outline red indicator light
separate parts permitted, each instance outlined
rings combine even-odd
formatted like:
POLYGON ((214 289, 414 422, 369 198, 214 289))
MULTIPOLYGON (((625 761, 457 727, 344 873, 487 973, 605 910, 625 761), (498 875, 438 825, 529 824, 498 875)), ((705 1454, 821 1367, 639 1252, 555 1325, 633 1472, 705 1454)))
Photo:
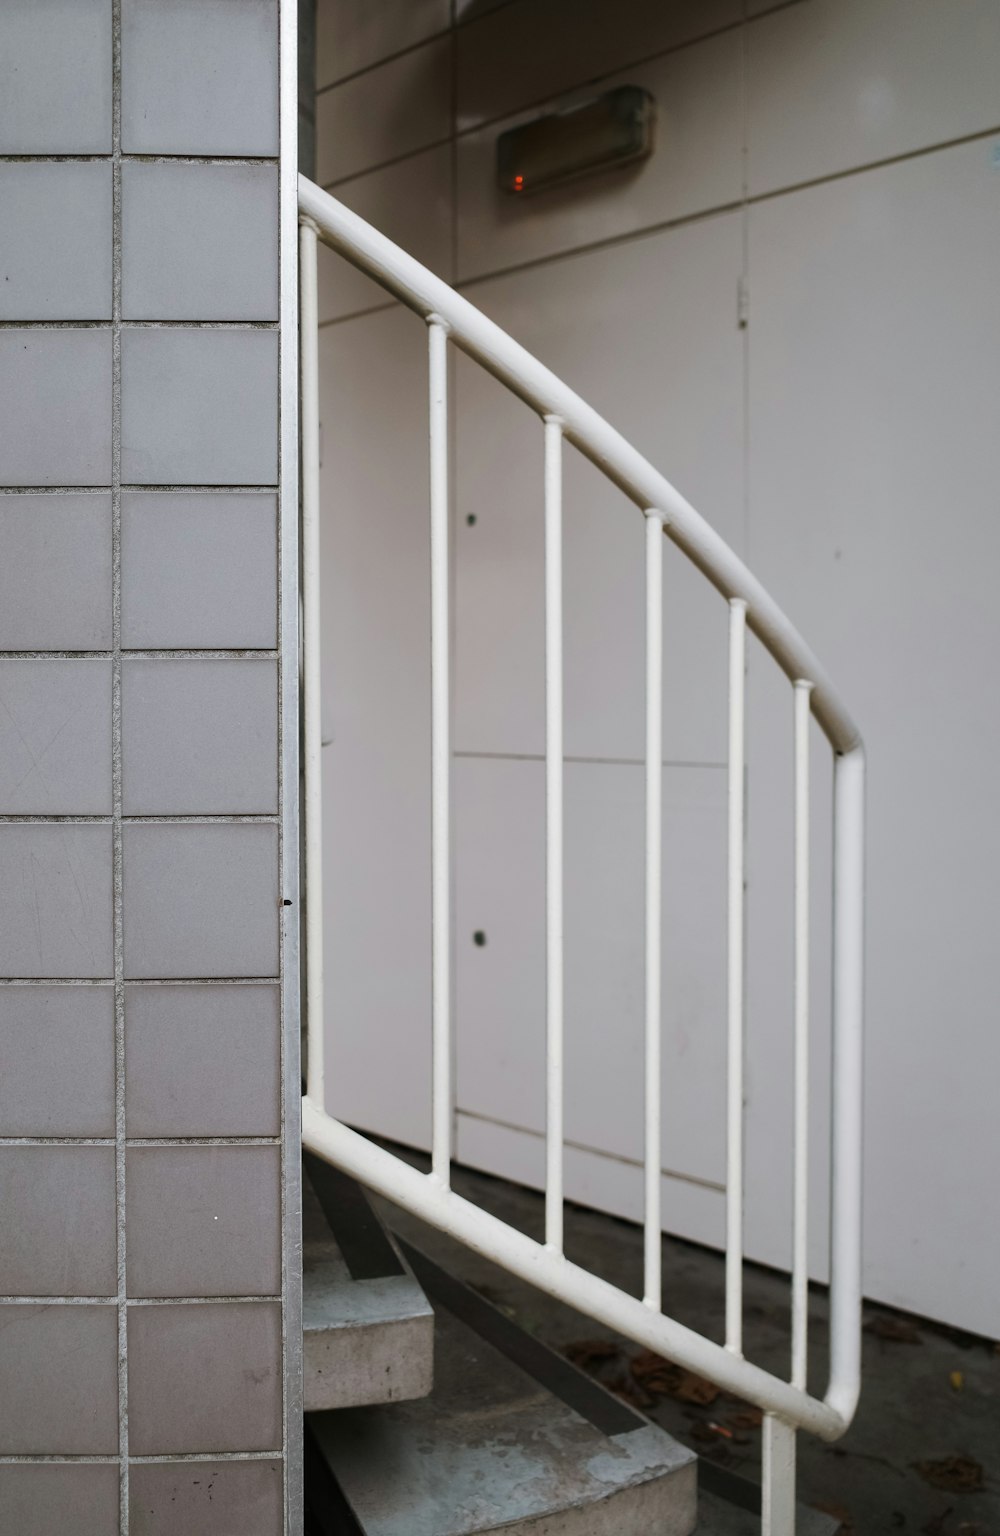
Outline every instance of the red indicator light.
POLYGON ((524 178, 522 174, 516 174, 513 179, 514 190, 518 192, 524 190, 524 178))

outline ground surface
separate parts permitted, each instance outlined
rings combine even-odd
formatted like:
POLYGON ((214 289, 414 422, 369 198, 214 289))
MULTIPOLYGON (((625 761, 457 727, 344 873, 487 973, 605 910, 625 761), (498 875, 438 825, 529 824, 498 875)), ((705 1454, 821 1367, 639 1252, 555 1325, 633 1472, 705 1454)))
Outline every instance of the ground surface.
MULTIPOLYGON (((857 1418, 846 1438, 832 1447, 800 1435, 800 1500, 838 1515, 852 1536, 1000 1536, 1000 1348, 873 1305, 866 1308, 863 1394, 857 1418)), ((636 1402, 649 1416, 706 1459, 759 1480, 760 1434, 754 1414, 737 1401, 710 1394, 698 1380, 664 1369, 637 1349, 393 1208, 384 1207, 391 1224, 539 1336, 636 1402)), ((641 1287, 642 1243, 639 1228, 598 1213, 568 1206, 566 1214, 567 1256, 606 1279, 636 1293, 641 1287)), ((723 1312, 722 1257, 686 1243, 664 1239, 664 1290, 675 1318, 715 1338, 723 1312)), ((766 1270, 747 1265, 745 1280, 745 1331, 747 1356, 777 1373, 788 1372, 788 1281, 766 1270)), ((542 1197, 506 1182, 459 1170, 454 1181, 459 1192, 533 1236, 543 1233, 542 1197)), ((810 1385, 822 1391, 827 1340, 826 1298, 818 1292, 811 1299, 810 1385)))

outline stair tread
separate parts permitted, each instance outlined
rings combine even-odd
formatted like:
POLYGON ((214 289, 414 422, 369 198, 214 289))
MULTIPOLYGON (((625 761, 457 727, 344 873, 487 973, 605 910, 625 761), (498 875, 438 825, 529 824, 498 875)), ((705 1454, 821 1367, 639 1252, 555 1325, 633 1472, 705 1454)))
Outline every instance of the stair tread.
POLYGON ((426 1394, 431 1388, 434 1313, 421 1287, 356 1184, 310 1160, 304 1166, 302 1307, 305 1407, 307 1412, 393 1401, 426 1394))
POLYGON ((645 1536, 654 1527, 660 1536, 685 1536, 695 1528, 696 1458, 661 1429, 632 1413, 612 1435, 575 1409, 468 1324, 440 1306, 436 1308, 434 1392, 420 1401, 309 1416, 309 1429, 356 1520, 356 1529, 372 1536, 462 1536, 499 1530, 545 1533, 549 1536, 645 1536))

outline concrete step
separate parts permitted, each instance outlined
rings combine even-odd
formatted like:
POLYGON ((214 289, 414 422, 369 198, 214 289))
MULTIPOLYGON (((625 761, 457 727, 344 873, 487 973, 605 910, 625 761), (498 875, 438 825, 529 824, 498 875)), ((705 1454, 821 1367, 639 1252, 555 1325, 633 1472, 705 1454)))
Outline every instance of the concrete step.
POLYGON ((411 1248, 403 1249, 435 1310, 435 1388, 423 1401, 308 1415, 306 1493, 312 1530, 319 1536, 460 1536, 498 1531, 542 1536, 690 1536, 696 1521, 696 1459, 694 1454, 525 1331, 498 1309, 411 1248))
POLYGON ((434 1314, 424 1292, 358 1183, 307 1154, 303 1161, 303 1307, 304 1409, 309 1412, 395 1402, 424 1396, 432 1389, 434 1314))

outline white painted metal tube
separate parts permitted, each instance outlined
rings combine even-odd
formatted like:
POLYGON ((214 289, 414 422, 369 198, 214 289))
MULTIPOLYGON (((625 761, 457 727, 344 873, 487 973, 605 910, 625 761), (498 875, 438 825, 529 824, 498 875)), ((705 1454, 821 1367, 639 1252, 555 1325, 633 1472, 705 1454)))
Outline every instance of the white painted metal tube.
POLYGON ((544 421, 545 612, 546 810, 546 1246, 558 1255, 563 1252, 564 942, 563 793, 564 771, 563 714, 562 428, 560 419, 549 416, 544 421))
POLYGON ((662 854, 662 770, 663 748, 662 695, 663 663, 663 517, 657 510, 647 510, 645 528, 646 558, 646 630, 645 897, 645 1106, 644 1195, 644 1298, 646 1305, 659 1311, 662 1305, 661 1136, 661 1008, 662 854))
POLYGON ((831 1372, 826 1401, 847 1424, 854 1414, 860 1390, 861 1351, 864 942, 865 757, 861 746, 835 760, 834 795, 833 1060, 831 1179, 830 1280, 831 1372))
POLYGON ((801 679, 794 687, 794 1087, 793 1190, 792 1321, 792 1383, 804 1390, 807 1378, 808 1299, 809 1104, 810 962, 810 758, 809 747, 811 683, 801 679))
POLYGON ((590 1273, 463 1198, 440 1183, 319 1110, 308 1097, 303 1100, 303 1145, 385 1197, 551 1296, 706 1378, 763 1410, 776 1412, 827 1440, 837 1440, 847 1425, 832 1408, 804 1395, 790 1385, 663 1314, 646 1307, 643 1301, 590 1273))
POLYGON ((450 668, 447 353, 448 329, 440 317, 432 315, 428 320, 430 413, 429 418, 431 595, 432 875, 432 1163, 434 1174, 446 1186, 450 1180, 452 1105, 451 1101, 450 852, 450 668))
POLYGON ((727 1156, 726 1205, 726 1348, 735 1354, 742 1354, 742 1292, 744 1195, 743 1141, 744 1137, 744 891, 745 789, 745 664, 746 604, 739 598, 730 602, 729 652, 728 841, 727 1032, 727 1156))
POLYGON ((762 1536, 795 1536, 796 1516, 796 1431, 792 1426, 769 1412, 764 1419, 762 1439, 762 1536))
POLYGON ((306 962, 307 1091, 317 1105, 325 1103, 322 827, 321 691, 320 488, 317 248, 317 230, 310 220, 302 220, 299 233, 300 275, 301 478, 302 522, 303 718, 303 806, 306 962))
POLYGON ((640 508, 657 507, 664 513, 667 533, 726 598, 746 601, 748 624, 792 682, 804 676, 814 680, 813 713, 836 751, 848 752, 861 742, 858 729, 812 650, 765 589, 730 547, 661 473, 568 386, 472 304, 364 220, 306 178, 299 177, 300 209, 316 222, 323 240, 422 316, 438 313, 449 325, 451 340, 542 416, 555 415, 562 419, 564 435, 640 508))

